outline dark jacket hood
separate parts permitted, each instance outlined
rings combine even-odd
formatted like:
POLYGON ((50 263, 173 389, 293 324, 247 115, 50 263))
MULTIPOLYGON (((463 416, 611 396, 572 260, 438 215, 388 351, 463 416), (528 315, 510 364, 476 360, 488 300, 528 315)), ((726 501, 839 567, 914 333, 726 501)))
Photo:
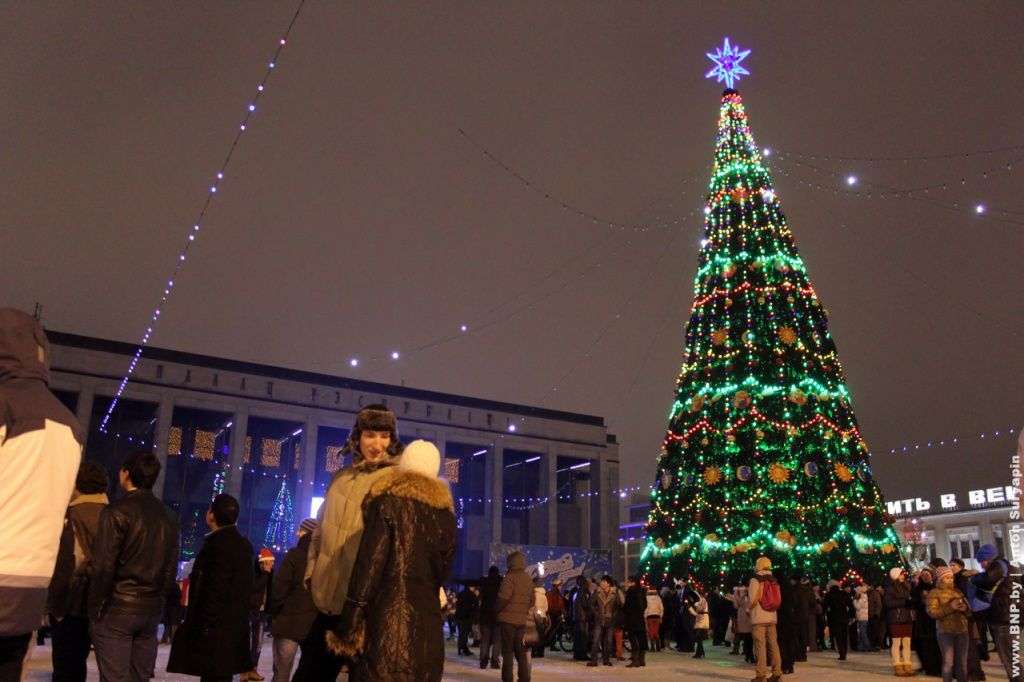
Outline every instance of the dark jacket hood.
POLYGON ((69 426, 79 444, 84 442, 81 427, 75 416, 50 392, 47 386, 49 379, 49 345, 42 328, 36 320, 22 311, 10 308, 0 308, 0 426, 6 427, 5 440, 33 431, 45 429, 47 420, 69 426))
POLYGON ((35 379, 48 383, 49 379, 49 343, 39 322, 25 312, 11 308, 0 308, 0 384, 16 379, 35 379))

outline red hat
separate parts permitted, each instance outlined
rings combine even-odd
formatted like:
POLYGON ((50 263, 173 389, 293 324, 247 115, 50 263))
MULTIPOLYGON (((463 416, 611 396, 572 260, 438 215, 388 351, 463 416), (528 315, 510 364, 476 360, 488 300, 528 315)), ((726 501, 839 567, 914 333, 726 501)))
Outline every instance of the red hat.
POLYGON ((259 562, 270 561, 275 561, 275 556, 271 550, 265 547, 260 550, 258 560, 259 562))

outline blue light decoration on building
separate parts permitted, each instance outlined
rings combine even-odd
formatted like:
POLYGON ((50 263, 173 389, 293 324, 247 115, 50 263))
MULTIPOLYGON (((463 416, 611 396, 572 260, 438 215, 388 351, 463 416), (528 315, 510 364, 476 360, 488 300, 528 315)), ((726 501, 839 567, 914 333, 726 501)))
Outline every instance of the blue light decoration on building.
POLYGON ((728 37, 725 37, 723 46, 716 49, 716 53, 706 53, 706 55, 715 65, 704 77, 709 78, 715 77, 720 84, 723 80, 728 88, 733 89, 736 81, 745 75, 750 75, 749 71, 739 64, 750 54, 751 50, 740 50, 739 46, 732 46, 728 37))

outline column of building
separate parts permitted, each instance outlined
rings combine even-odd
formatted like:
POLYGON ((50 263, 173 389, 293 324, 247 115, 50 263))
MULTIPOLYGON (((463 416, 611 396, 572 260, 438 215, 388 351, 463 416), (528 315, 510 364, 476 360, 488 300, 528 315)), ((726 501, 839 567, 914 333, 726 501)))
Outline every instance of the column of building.
POLYGON ((303 428, 301 448, 300 476, 295 495, 297 515, 296 523, 310 515, 312 499, 314 495, 318 446, 318 431, 319 427, 316 416, 308 413, 303 428))
POLYGON ((161 465, 160 473, 153 490, 154 494, 158 497, 163 497, 164 485, 166 476, 169 438, 173 418, 174 402, 173 396, 168 393, 163 393, 159 403, 154 440, 154 452, 161 465))
POLYGON ((553 546, 558 544, 558 514, 559 506, 557 496, 557 455, 549 446, 548 450, 543 456, 541 461, 542 467, 542 488, 547 499, 547 544, 553 546))
POLYGON ((232 420, 228 470, 226 477, 224 492, 240 500, 244 470, 244 455, 248 426, 248 406, 241 406, 235 412, 232 420))

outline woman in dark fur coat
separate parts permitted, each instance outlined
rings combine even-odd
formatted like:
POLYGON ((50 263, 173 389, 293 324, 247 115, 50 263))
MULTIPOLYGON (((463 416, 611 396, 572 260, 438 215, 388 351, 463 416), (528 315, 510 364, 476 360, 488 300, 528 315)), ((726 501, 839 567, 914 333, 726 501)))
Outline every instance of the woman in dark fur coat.
POLYGON ((439 592, 452 567, 455 553, 455 521, 452 496, 446 482, 438 478, 441 457, 436 447, 425 441, 415 441, 406 447, 399 464, 373 483, 363 502, 364 529, 347 597, 337 629, 328 635, 328 645, 336 653, 356 659, 349 678, 353 682, 431 682, 441 680, 445 655, 439 592))

